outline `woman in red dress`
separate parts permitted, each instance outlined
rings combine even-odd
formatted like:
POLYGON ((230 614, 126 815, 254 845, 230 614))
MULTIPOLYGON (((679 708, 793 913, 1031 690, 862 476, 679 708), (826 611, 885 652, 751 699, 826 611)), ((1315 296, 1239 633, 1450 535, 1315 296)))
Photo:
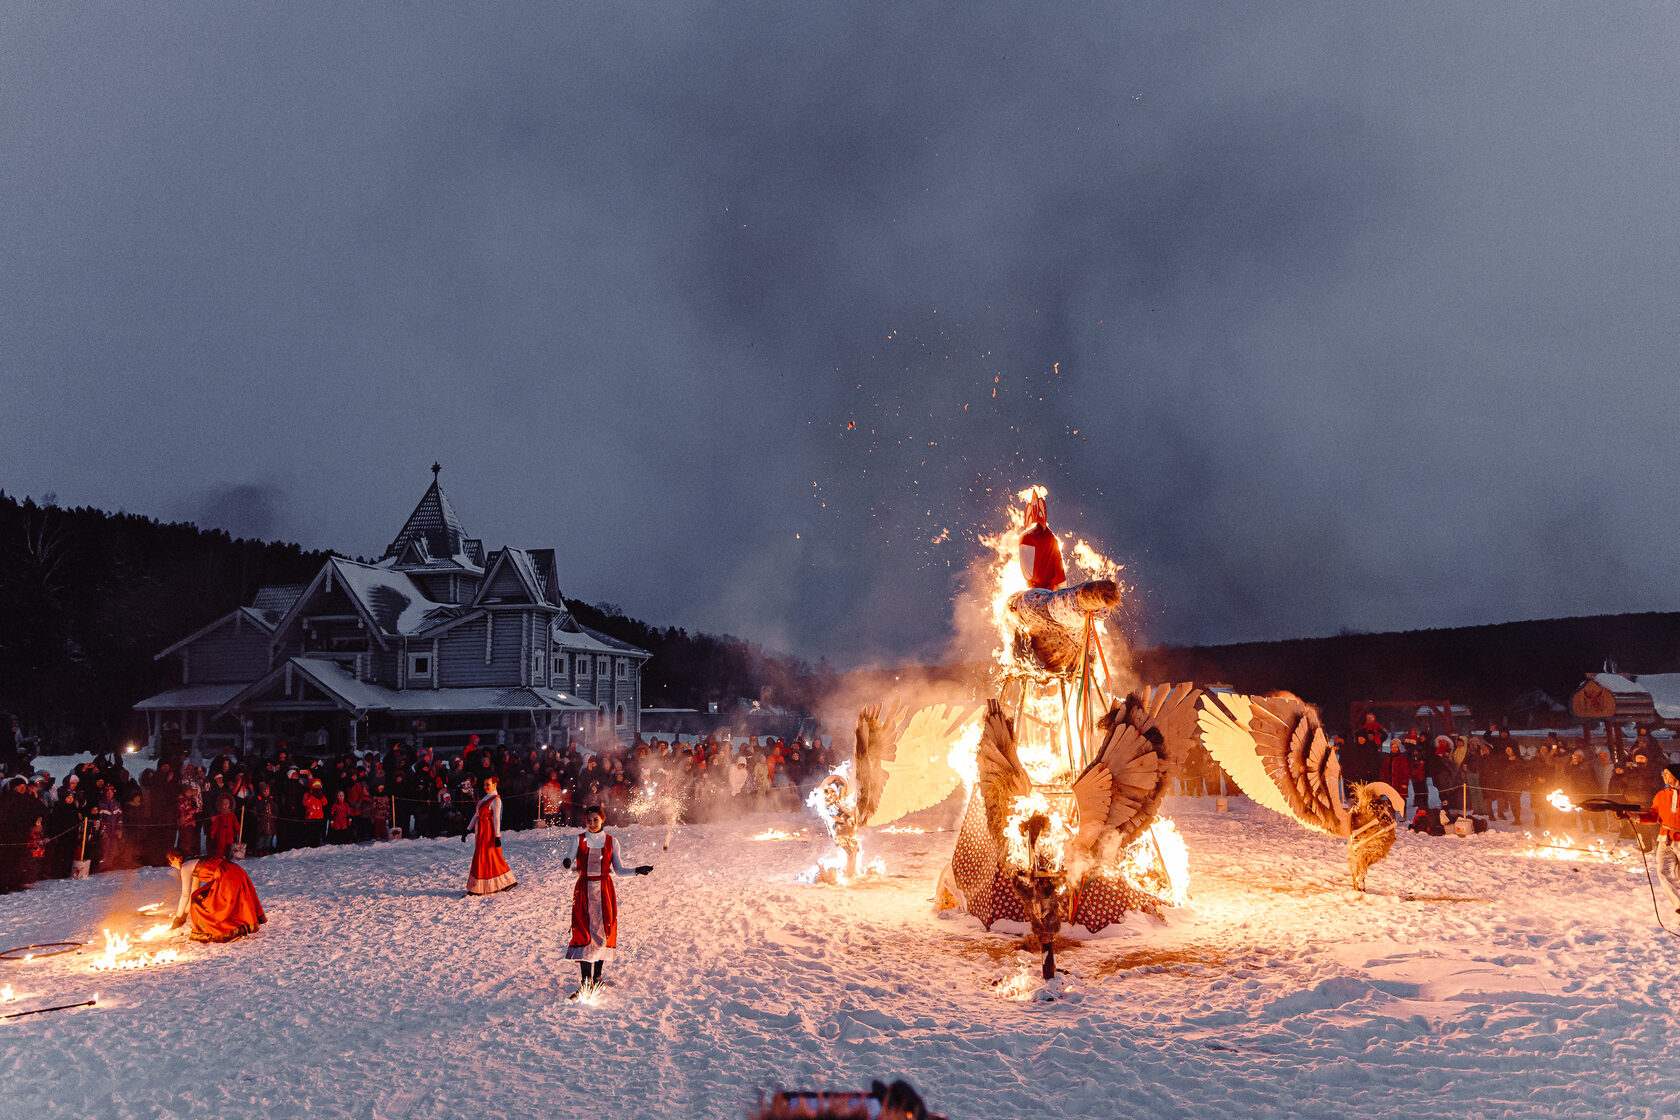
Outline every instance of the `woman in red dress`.
POLYGON ((267 919, 249 876, 237 863, 218 857, 186 858, 178 848, 167 852, 168 864, 179 872, 181 893, 172 928, 177 928, 191 920, 192 940, 226 942, 256 931, 267 919))
POLYGON ((570 844, 562 865, 569 868, 575 864, 578 872, 574 893, 570 940, 565 957, 580 962, 581 987, 568 998, 575 1000, 587 998, 600 986, 603 963, 616 955, 617 903, 612 876, 647 875, 654 869, 649 864, 628 869, 620 862, 616 839, 604 830, 605 814, 600 806, 588 806, 584 815, 587 831, 570 844))
POLYGON ((484 779, 484 796, 479 800, 473 820, 462 837, 463 843, 468 834, 476 833, 475 847, 465 893, 483 895, 514 887, 517 882, 502 853, 501 828, 502 802, 498 792, 498 781, 494 776, 484 779))

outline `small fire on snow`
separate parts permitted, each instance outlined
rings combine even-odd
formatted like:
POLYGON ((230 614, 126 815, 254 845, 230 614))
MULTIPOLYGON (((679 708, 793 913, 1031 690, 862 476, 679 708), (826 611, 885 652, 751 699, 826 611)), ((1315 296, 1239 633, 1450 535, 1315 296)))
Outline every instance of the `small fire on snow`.
POLYGON ((106 943, 102 954, 92 962, 91 968, 95 970, 126 970, 137 969, 159 964, 171 963, 178 959, 178 952, 173 949, 164 949, 154 953, 138 951, 132 956, 128 955, 132 945, 131 939, 107 930, 103 931, 106 943))
POLYGON ((8 984, 0 988, 0 1003, 14 1002, 17 998, 11 985, 8 984))
POLYGON ((1626 853, 1610 847, 1603 839, 1590 839, 1582 846, 1566 836, 1555 836, 1548 831, 1537 838, 1531 833, 1524 833, 1530 845, 1524 854, 1536 858, 1564 861, 1593 861, 1618 864, 1628 858, 1626 853))
POLYGON ((777 841, 796 840, 802 838, 795 834, 776 828, 771 828, 750 838, 755 841, 777 841))

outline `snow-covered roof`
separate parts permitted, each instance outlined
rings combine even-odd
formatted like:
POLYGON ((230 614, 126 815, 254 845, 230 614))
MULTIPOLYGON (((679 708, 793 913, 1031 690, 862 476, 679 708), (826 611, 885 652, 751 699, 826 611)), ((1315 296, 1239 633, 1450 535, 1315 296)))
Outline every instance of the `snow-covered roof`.
POLYGON ((1605 672, 1589 674, 1591 679, 1614 694, 1635 694, 1646 693, 1650 691, 1641 684, 1626 676, 1605 672))
POLYGON ((241 682, 227 683, 211 683, 185 686, 168 690, 142 700, 133 706, 137 710, 220 709, 247 686, 241 682))
POLYGON ((651 654, 631 644, 583 626, 569 615, 555 621, 551 629, 551 641, 562 649, 573 652, 587 652, 650 658, 651 654))
POLYGON ((1680 722, 1680 673, 1668 673, 1664 674, 1639 674, 1636 684, 1650 694, 1656 712, 1663 720, 1680 722))
POLYGON ((329 563, 348 593, 353 596, 383 633, 395 636, 412 635, 442 619, 452 618, 456 615, 452 605, 439 603, 427 598, 416 583, 405 573, 363 564, 335 557, 329 563))
POLYGON ((235 693, 224 700, 219 711, 248 705, 261 706, 260 697, 282 680, 287 670, 300 674, 345 709, 358 712, 385 711, 399 714, 474 711, 596 711, 595 704, 552 689, 533 687, 426 688, 399 690, 359 679, 339 662, 327 658, 294 657, 269 672, 261 680, 245 686, 231 685, 235 693))

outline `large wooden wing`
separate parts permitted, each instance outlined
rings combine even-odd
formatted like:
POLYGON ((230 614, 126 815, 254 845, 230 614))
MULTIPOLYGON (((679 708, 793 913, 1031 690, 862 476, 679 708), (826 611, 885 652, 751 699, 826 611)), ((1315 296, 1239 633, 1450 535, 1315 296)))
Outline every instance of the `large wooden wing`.
POLYGON ((1339 757, 1323 729, 1317 710, 1288 692, 1256 697, 1224 692, 1207 693, 1198 717, 1203 745, 1245 794, 1254 800, 1313 829, 1344 838, 1351 833, 1351 814, 1343 798, 1339 757))
POLYGON ((1197 702, 1201 692, 1193 684, 1157 685, 1135 691, 1110 710, 1099 725, 1106 733, 1094 759, 1072 784, 1079 815, 1079 827, 1073 843, 1087 854, 1129 844, 1151 826, 1168 788, 1197 735, 1197 702))
POLYGON ((946 799, 961 782, 961 775, 949 762, 954 743, 978 713, 976 709, 953 705, 933 705, 914 712, 899 732, 891 754, 881 754, 876 762, 884 780, 874 789, 866 810, 862 796, 859 800, 859 824, 884 826, 906 815, 936 805, 946 799))
POLYGON ((906 709, 894 701, 886 705, 875 705, 861 711, 856 725, 854 754, 857 779, 857 809, 859 822, 867 822, 878 807, 888 776, 886 764, 896 756, 898 740, 906 724, 906 709))
POLYGON ((1018 756, 1013 723, 1005 716, 999 703, 995 699, 988 702, 983 722, 976 762, 976 785, 986 810, 988 828, 997 851, 1006 851, 1005 829, 1016 798, 1031 793, 1032 783, 1018 756))

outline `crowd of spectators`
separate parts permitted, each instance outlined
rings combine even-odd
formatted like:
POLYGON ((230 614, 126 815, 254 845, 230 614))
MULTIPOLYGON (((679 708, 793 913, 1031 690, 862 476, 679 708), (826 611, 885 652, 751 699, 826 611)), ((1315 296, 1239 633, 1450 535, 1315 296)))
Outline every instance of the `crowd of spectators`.
POLYGON ((1547 797, 1558 790, 1572 803, 1601 796, 1647 805, 1662 786, 1661 769, 1670 763, 1673 739, 1655 739, 1648 728, 1639 727, 1634 738, 1595 736, 1585 729, 1569 739, 1554 731, 1538 736, 1515 736, 1503 726, 1462 735, 1425 735, 1415 728, 1392 734, 1370 718, 1340 748, 1344 778, 1385 781, 1407 798, 1409 810, 1437 807, 1543 828, 1578 824, 1590 831, 1609 830, 1613 823, 1603 814, 1579 814, 1552 806, 1547 797))
POLYGON ((480 746, 475 735, 461 752, 446 758, 399 742, 385 752, 319 758, 298 756, 282 742, 274 757, 242 760, 224 753, 202 766, 169 756, 133 774, 134 755, 113 752, 79 765, 56 782, 46 774, 10 777, 0 791, 0 891, 19 889, 38 879, 69 877, 76 861, 86 861, 91 871, 162 865, 167 850, 224 857, 240 845, 247 858, 299 847, 464 833, 487 777, 499 778, 505 829, 578 825, 584 806, 601 805, 614 825, 655 817, 659 823, 708 820, 756 811, 792 809, 834 764, 822 740, 710 737, 695 743, 642 739, 586 755, 575 747, 514 749, 480 746))

